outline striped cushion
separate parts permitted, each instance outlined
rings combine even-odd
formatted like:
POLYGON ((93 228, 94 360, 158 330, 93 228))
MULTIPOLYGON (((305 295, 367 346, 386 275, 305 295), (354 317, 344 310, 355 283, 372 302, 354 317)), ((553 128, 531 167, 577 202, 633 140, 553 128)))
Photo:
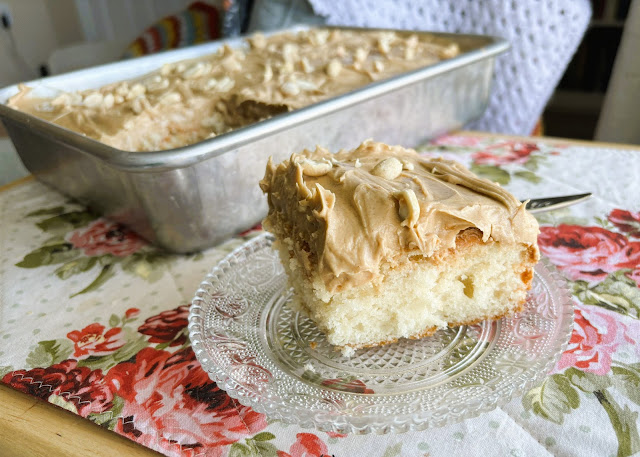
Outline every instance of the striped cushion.
POLYGON ((220 36, 219 12, 216 8, 203 2, 198 1, 192 4, 185 10, 179 13, 165 17, 150 27, 127 47, 123 57, 128 58, 149 54, 164 50, 178 48, 215 39, 220 36))

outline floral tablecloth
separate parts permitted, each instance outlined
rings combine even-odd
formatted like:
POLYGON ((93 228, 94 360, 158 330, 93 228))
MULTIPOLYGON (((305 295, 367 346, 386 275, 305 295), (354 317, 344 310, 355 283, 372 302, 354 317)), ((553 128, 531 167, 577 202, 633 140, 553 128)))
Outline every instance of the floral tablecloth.
POLYGON ((5 384, 66 409, 141 444, 171 456, 381 456, 495 455, 626 456, 640 451, 638 420, 640 399, 640 151, 581 146, 549 140, 517 140, 466 134, 444 137, 420 149, 425 153, 453 158, 512 190, 520 198, 593 192, 596 198, 573 207, 539 215, 541 251, 556 265, 569 282, 575 301, 575 324, 568 348, 544 382, 498 409, 461 423, 432 430, 394 435, 348 436, 321 432, 273 421, 232 399, 204 374, 191 349, 186 328, 190 299, 201 280, 216 262, 247 239, 261 232, 259 227, 197 255, 179 256, 159 252, 124 227, 99 217, 34 180, 0 192, 0 378, 5 384))

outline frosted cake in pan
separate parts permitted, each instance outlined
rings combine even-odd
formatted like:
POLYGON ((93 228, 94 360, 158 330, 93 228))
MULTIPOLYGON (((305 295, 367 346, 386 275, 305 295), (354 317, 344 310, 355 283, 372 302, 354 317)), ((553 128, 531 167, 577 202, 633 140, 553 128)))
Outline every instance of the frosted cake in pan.
POLYGON ((457 56, 461 50, 453 40, 424 33, 398 33, 387 31, 365 31, 330 29, 313 29, 295 33, 281 33, 267 37, 258 34, 248 38, 246 47, 235 49, 225 45, 215 54, 187 61, 166 64, 155 72, 133 80, 118 82, 97 89, 74 92, 63 92, 53 98, 40 98, 33 95, 29 87, 22 85, 19 92, 9 100, 7 105, 80 133, 121 150, 132 151, 155 151, 190 145, 279 114, 307 106, 386 78, 457 56))

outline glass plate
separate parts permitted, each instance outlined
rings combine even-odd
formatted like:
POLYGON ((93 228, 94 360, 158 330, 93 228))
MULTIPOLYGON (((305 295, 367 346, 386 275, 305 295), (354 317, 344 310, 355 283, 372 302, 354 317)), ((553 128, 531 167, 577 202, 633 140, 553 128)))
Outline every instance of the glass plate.
POLYGON ((573 303, 564 281, 546 259, 539 263, 524 311, 511 318, 442 330, 422 340, 404 340, 382 347, 359 350, 349 359, 334 350, 308 318, 287 305, 293 297, 277 254, 271 247, 273 236, 264 233, 227 255, 207 276, 196 293, 190 311, 189 333, 196 356, 213 380, 231 396, 273 419, 340 433, 382 433, 418 430, 453 423, 493 409, 541 381, 565 349, 573 324, 573 303))

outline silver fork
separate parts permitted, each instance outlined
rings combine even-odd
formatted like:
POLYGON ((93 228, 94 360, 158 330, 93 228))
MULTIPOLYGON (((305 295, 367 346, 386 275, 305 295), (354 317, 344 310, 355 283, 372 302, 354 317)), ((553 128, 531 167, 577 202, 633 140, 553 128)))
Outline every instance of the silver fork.
POLYGON ((533 199, 529 200, 526 206, 527 210, 532 213, 535 213, 553 210, 565 207, 588 200, 592 195, 592 193, 584 193, 582 194, 564 196, 552 197, 533 199))

